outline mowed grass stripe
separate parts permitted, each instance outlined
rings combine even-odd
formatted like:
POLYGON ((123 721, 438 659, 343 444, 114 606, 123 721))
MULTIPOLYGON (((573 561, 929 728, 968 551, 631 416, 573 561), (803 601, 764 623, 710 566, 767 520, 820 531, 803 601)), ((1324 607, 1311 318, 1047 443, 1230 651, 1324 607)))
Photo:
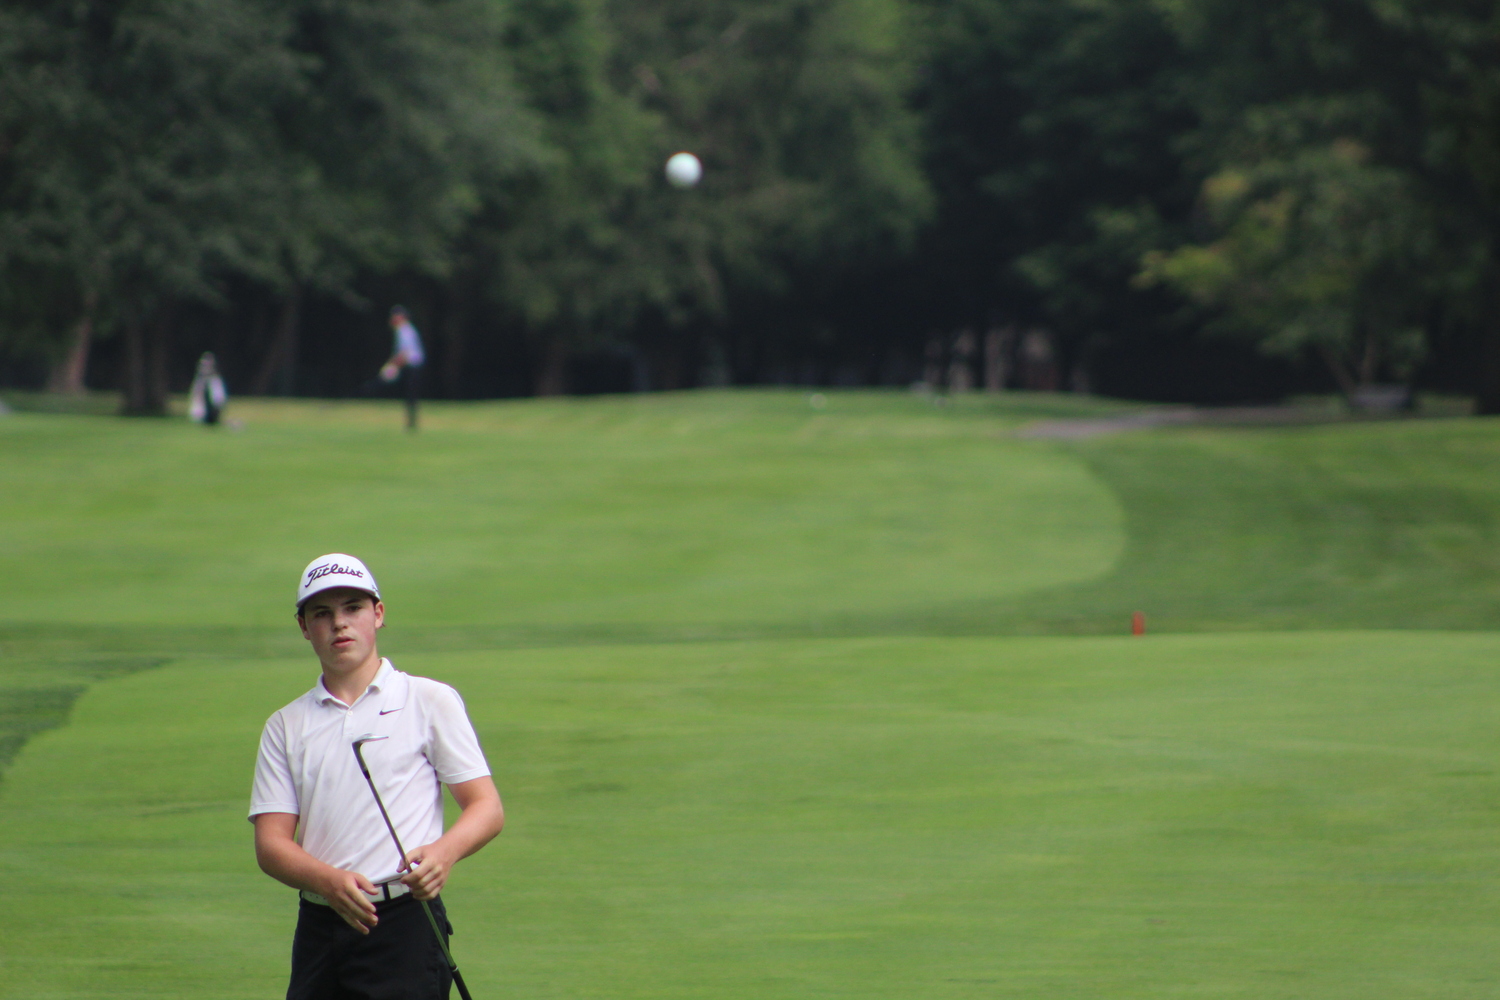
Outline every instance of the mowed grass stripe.
MULTIPOLYGON (((1488 945, 1496 921, 1497 691, 1492 679, 1500 637, 1477 633, 1307 633, 1129 638, 821 640, 556 649, 411 657, 400 665, 459 685, 492 758, 513 819, 498 845, 462 865, 452 893, 457 949, 476 993, 572 997, 1047 997, 1466 998, 1495 994, 1488 945)), ((96 685, 79 703, 71 726, 39 735, 21 754, 0 793, 0 864, 11 902, 0 917, 4 997, 256 997, 282 989, 293 898, 255 871, 243 814, 255 736, 267 712, 312 681, 313 667, 304 660, 181 663, 96 685)))

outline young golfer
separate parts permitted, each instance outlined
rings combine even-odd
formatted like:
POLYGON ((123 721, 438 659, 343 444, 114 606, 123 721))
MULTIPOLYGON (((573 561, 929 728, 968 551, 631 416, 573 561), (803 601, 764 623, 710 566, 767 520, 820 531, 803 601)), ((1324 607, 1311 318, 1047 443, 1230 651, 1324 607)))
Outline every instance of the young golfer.
POLYGON ((376 580, 360 560, 337 552, 314 560, 303 573, 297 589, 297 622, 321 662, 322 676, 312 689, 271 716, 262 732, 249 815, 255 826, 255 852, 262 871, 301 892, 287 1000, 322 998, 432 1000, 449 997, 450 973, 432 928, 416 900, 428 900, 439 925, 451 932, 439 895, 455 862, 479 850, 502 830, 503 807, 463 702, 453 687, 399 671, 377 652, 376 633, 383 626, 384 610, 376 580), (351 748, 364 735, 383 738, 364 745, 365 760, 407 854, 400 858, 351 748), (447 785, 462 812, 452 827, 444 831, 442 786, 447 785))

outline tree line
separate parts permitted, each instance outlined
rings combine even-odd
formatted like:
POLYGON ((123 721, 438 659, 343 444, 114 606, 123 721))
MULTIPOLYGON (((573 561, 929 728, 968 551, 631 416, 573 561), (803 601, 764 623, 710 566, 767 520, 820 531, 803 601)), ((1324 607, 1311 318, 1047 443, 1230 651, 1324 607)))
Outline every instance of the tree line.
POLYGON ((215 350, 234 392, 339 395, 364 393, 389 346, 382 317, 395 302, 408 306, 429 345, 429 390, 449 398, 761 383, 977 385, 1079 388, 1159 399, 1235 400, 1331 387, 1352 397, 1384 382, 1473 392, 1485 413, 1500 409, 1500 3, 1472 0, 474 0, 0 0, 0 378, 59 389, 120 388, 126 413, 161 413, 203 349, 215 350), (661 164, 679 149, 703 159, 703 181, 687 191, 666 184, 661 164))

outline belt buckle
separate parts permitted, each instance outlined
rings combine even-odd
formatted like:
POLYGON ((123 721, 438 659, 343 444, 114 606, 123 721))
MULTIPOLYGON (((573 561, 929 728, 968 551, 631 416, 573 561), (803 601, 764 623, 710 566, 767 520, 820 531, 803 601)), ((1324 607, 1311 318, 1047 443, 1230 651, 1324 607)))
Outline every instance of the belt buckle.
POLYGON ((382 899, 378 900, 388 902, 406 895, 411 891, 409 886, 397 880, 397 881, 380 883, 378 887, 381 891, 382 899))

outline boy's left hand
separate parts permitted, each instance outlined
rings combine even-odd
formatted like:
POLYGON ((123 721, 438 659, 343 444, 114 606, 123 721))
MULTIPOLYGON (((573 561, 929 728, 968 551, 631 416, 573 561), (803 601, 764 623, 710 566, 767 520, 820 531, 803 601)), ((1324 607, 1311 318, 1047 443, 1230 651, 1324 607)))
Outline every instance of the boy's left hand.
POLYGON ((403 860, 403 866, 410 871, 399 880, 411 888, 412 894, 419 900, 431 900, 439 895, 455 862, 438 843, 421 846, 408 852, 403 860))

